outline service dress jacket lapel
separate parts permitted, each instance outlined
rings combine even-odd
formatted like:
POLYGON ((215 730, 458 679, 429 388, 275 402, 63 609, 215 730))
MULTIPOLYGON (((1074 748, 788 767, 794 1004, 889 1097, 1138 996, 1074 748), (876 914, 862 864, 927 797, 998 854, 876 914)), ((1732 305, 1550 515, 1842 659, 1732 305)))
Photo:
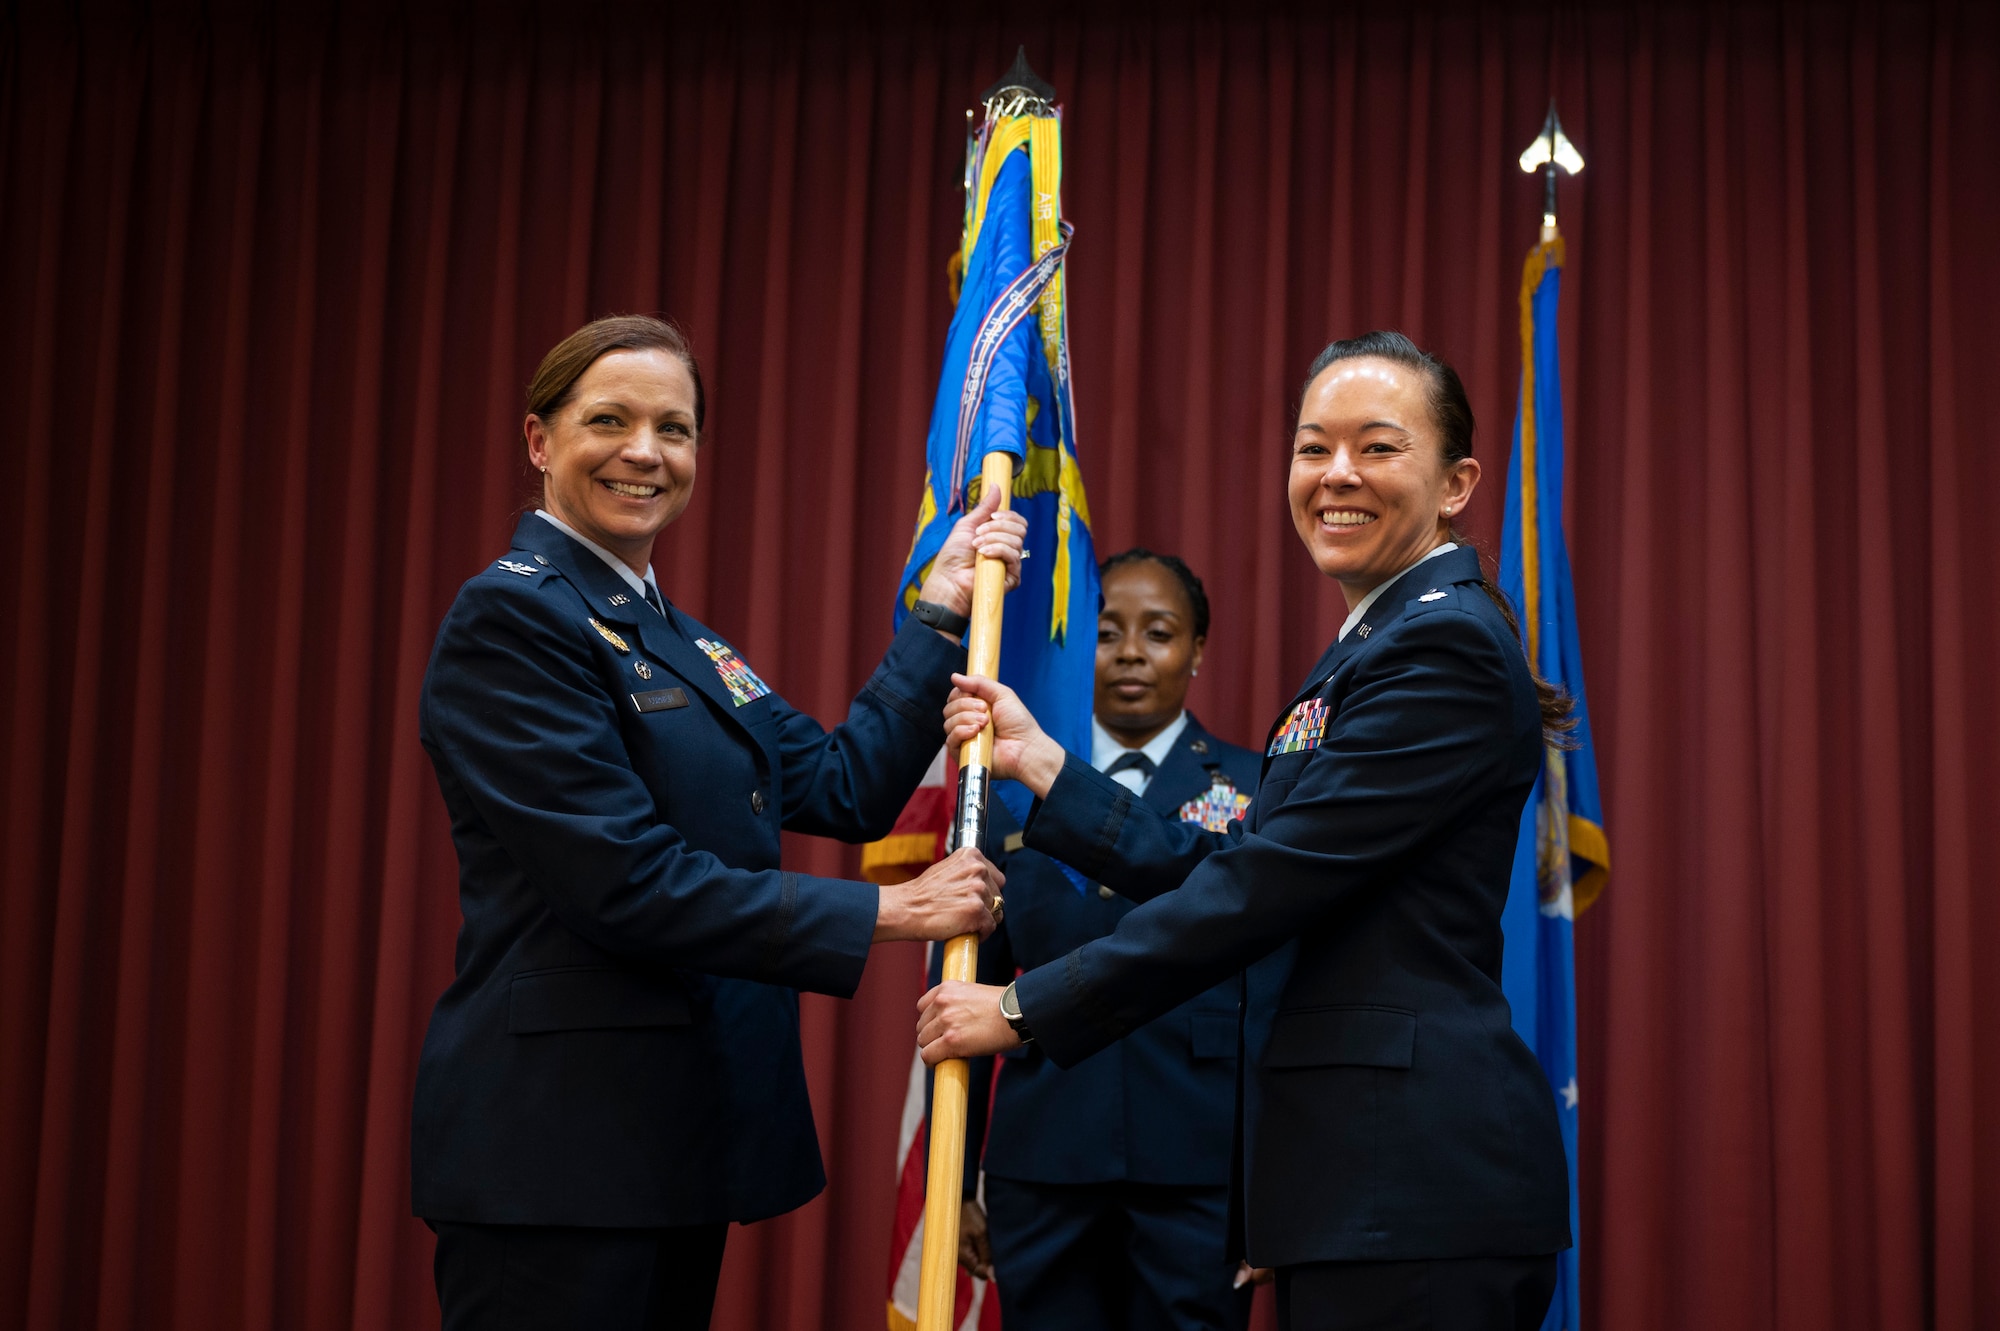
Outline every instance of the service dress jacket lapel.
POLYGON ((516 540, 544 557, 580 592, 595 614, 616 630, 630 630, 641 651, 634 654, 628 694, 664 687, 636 674, 636 662, 644 659, 652 670, 664 669, 708 700, 716 714, 757 741, 766 777, 778 770, 777 737, 763 698, 737 706, 715 663, 692 641, 695 634, 717 641, 719 636, 689 620, 664 596, 665 617, 631 592, 630 587, 592 552, 543 519, 523 523, 516 540))

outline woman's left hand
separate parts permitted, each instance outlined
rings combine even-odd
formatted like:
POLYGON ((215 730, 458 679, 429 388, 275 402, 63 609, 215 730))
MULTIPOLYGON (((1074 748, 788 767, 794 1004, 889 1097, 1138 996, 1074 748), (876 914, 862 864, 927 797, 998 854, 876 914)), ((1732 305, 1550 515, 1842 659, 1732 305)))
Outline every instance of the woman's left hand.
POLYGON ((978 556, 1002 559, 1006 565, 1006 586, 1009 591, 1019 584, 1027 524, 1024 516, 1014 511, 997 512, 1001 491, 995 488, 982 495, 980 503, 964 515, 954 526, 935 558, 919 593, 920 599, 938 604, 960 615, 971 614, 975 567, 978 556))
POLYGON ((950 1058, 970 1058, 1000 1053, 1020 1046, 1022 1041, 999 1011, 1004 987, 947 980, 924 994, 919 1003, 918 1041, 924 1063, 931 1066, 950 1058))

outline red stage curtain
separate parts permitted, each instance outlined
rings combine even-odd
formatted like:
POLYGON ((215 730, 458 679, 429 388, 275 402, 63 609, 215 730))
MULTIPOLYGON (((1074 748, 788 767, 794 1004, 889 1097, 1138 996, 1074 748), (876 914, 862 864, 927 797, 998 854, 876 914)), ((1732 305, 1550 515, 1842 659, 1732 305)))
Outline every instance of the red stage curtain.
MULTIPOLYGON (((1483 425, 1475 534, 1495 538, 1518 365, 1516 288, 1541 196, 1513 164, 1554 93, 1590 167, 1563 191, 1571 540, 1615 863, 1609 896, 1579 924, 1586 1320, 1592 1328, 1946 1328, 2000 1325, 2000 1077, 1994 786, 1974 776, 1999 729, 1990 501, 2000 474, 1977 414, 1999 359, 2000 45, 1990 5, 1124 7, 960 19, 835 4, 753 19, 586 1, 536 6, 6 6, 0 28, 0 337, 15 467, 0 493, 0 858, 0 1323, 41 1328, 432 1326, 428 1233, 407 1215, 407 1111, 418 1040, 452 957, 456 870, 414 715, 432 631, 459 583, 497 552, 530 486, 518 436, 521 385, 547 345, 594 314, 667 309, 702 353, 714 404, 699 498, 655 557, 670 594, 726 631, 794 702, 834 715, 887 641, 889 594, 910 534, 960 208, 961 112, 1023 42, 1064 95, 1081 456, 1102 552, 1138 541, 1185 554, 1212 588, 1217 623, 1193 706, 1221 733, 1253 742, 1342 616, 1337 596, 1298 551, 1281 500, 1287 426, 1302 367, 1329 335, 1398 325, 1458 363, 1483 425)), ((806 1001, 808 1059, 833 1185, 800 1214, 734 1234, 718 1327, 880 1326, 896 1131, 919 975, 907 947, 882 952, 856 1002, 806 1001)), ((798 864, 838 871, 853 852, 799 841, 798 864)))

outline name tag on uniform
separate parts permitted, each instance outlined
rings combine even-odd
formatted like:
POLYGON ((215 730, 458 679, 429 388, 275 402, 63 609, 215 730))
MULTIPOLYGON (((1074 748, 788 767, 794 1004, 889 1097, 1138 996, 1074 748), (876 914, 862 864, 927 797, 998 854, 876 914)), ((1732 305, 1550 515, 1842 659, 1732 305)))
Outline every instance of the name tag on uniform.
POLYGON ((688 703, 684 689, 676 687, 630 695, 638 712, 645 713, 686 707, 688 703))
POLYGON ((1324 698, 1314 697, 1299 703, 1292 711, 1271 741, 1267 756, 1276 756, 1315 749, 1321 746, 1325 727, 1327 707, 1324 698))
POLYGON ((713 662, 735 705, 739 707, 769 694, 771 690, 728 645, 698 637, 695 644, 713 662))

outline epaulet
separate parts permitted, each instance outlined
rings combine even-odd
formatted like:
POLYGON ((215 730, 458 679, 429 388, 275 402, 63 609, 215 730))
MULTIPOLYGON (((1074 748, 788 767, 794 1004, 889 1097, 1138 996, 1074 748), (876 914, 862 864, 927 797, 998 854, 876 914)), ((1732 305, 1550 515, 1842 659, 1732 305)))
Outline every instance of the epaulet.
POLYGON ((1432 587, 1407 601, 1404 612, 1406 619, 1438 610, 1460 608, 1459 602, 1464 593, 1464 585, 1446 585, 1439 587, 1432 587))
POLYGON ((542 556, 528 551, 512 550, 505 556, 497 560, 485 570, 487 576, 522 579, 532 584, 556 573, 556 569, 542 556))

